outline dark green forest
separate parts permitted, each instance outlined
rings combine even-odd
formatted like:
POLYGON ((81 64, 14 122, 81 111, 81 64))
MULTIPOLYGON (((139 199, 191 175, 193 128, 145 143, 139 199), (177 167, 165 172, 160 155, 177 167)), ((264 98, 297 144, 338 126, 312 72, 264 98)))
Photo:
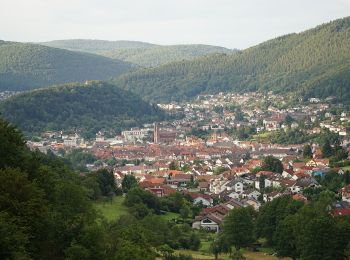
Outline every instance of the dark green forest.
POLYGON ((188 99, 203 93, 216 93, 222 91, 226 92, 230 91, 241 92, 261 90, 262 91, 274 91, 278 93, 289 92, 299 98, 336 96, 342 101, 350 101, 350 95, 350 17, 349 17, 321 25, 310 30, 297 34, 286 35, 263 43, 231 55, 223 54, 217 54, 191 61, 183 61, 167 64, 159 67, 140 70, 123 75, 114 80, 117 84, 142 96, 148 100, 157 101, 164 101, 188 99))
POLYGON ((131 70, 136 67, 129 63, 93 54, 70 51, 34 44, 0 41, 0 91, 7 90, 26 90, 56 84, 72 82, 82 82, 86 80, 107 80, 114 76, 131 70))
POLYGON ((94 81, 87 84, 74 83, 58 86, 53 86, 48 88, 35 90, 14 96, 1 104, 0 111, 6 119, 15 124, 27 134, 31 134, 40 133, 47 130, 77 130, 82 132, 85 137, 94 137, 97 132, 102 129, 115 133, 125 128, 139 126, 144 123, 151 123, 155 121, 163 120, 166 118, 166 114, 156 107, 142 100, 132 93, 118 88, 114 85, 103 82, 94 81))

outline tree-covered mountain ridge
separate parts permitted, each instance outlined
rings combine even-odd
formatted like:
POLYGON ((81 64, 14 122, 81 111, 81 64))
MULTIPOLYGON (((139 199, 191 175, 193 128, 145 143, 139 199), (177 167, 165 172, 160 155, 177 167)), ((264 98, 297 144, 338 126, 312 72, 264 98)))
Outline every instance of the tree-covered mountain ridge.
POLYGON ((74 130, 81 131, 85 137, 92 137, 100 130, 104 130, 113 134, 121 130, 126 127, 138 126, 144 123, 151 123, 155 121, 163 120, 167 115, 156 106, 151 105, 132 93, 118 88, 116 86, 109 83, 98 81, 92 81, 84 84, 80 83, 73 83, 29 91, 12 97, 1 104, 0 109, 3 116, 12 123, 16 125, 27 134, 36 134, 50 130, 74 130))
POLYGON ((95 53, 117 50, 118 49, 133 49, 146 48, 150 48, 158 46, 158 45, 150 43, 138 41, 128 41, 124 40, 116 41, 101 40, 95 39, 67 39, 65 40, 56 40, 45 42, 41 42, 37 44, 45 45, 45 46, 77 51, 95 53))
POLYGON ((206 56, 215 53, 225 53, 229 54, 237 51, 218 46, 199 44, 164 45, 159 45, 150 43, 135 41, 111 41, 99 40, 77 39, 73 40, 59 40, 48 42, 44 42, 39 44, 53 47, 76 51, 87 52, 97 54, 111 58, 121 60, 142 66, 143 67, 154 67, 176 61, 188 60, 192 60, 196 58, 206 56))
POLYGON ((187 99, 203 93, 216 93, 221 91, 228 92, 232 91, 241 92, 262 90, 267 91, 271 90, 280 93, 292 92, 294 96, 307 98, 315 96, 319 97, 336 96, 343 101, 350 101, 350 16, 324 24, 303 32, 290 34, 270 40, 232 55, 222 54, 216 54, 193 60, 176 62, 153 68, 139 70, 119 76, 115 81, 123 88, 131 90, 149 100, 160 102, 187 99))
POLYGON ((74 52, 66 50, 34 44, 13 42, 0 41, 0 91, 5 90, 26 90, 51 85, 78 81, 83 82, 87 80, 107 80, 115 76, 135 68, 135 65, 122 61, 88 53, 74 52))

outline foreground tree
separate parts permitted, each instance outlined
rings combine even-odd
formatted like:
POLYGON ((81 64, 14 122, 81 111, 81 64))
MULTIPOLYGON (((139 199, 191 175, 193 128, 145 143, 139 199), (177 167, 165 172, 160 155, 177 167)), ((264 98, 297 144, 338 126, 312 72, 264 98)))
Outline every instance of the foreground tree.
POLYGON ((312 154, 312 149, 310 145, 305 145, 303 148, 303 158, 307 159, 312 158, 313 152, 312 154))
POLYGON ((133 188, 138 186, 138 182, 134 175, 126 175, 123 179, 122 184, 122 186, 123 192, 127 193, 125 192, 127 192, 133 188))
POLYGON ((223 232, 224 239, 226 239, 228 243, 235 247, 239 251, 243 247, 255 241, 254 230, 254 209, 250 207, 245 208, 245 207, 235 209, 231 210, 229 214, 225 217, 224 221, 223 232))
POLYGON ((263 170, 270 171, 278 173, 282 173, 284 168, 283 169, 283 165, 281 161, 273 156, 268 156, 264 158, 262 168, 263 170))

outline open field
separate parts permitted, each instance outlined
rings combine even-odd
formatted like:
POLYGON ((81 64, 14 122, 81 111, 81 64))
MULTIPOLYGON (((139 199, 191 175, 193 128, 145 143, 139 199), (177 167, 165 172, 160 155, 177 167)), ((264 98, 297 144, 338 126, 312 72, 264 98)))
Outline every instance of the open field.
POLYGON ((115 196, 111 202, 108 201, 104 202, 98 202, 94 203, 94 205, 95 209, 101 213, 108 221, 112 221, 118 219, 120 216, 129 214, 128 213, 127 208, 123 205, 124 197, 118 196, 116 198, 115 196))
MULTIPOLYGON (((115 196, 112 201, 103 201, 95 202, 94 205, 95 209, 103 215, 108 221, 112 221, 118 219, 120 216, 129 214, 128 209, 127 207, 123 205, 125 198, 121 196, 115 196)), ((179 213, 168 212, 163 215, 160 215, 164 220, 171 221, 175 219, 179 218, 179 213)))
MULTIPOLYGON (((213 255, 199 251, 185 250, 177 250, 176 253, 179 253, 188 255, 192 255, 193 259, 200 260, 215 260, 215 259, 214 255, 213 255)), ((281 259, 274 256, 269 255, 265 255, 265 253, 261 252, 252 252, 246 251, 244 254, 244 258, 245 256, 247 260, 274 260, 281 259)), ((222 254, 217 258, 220 260, 229 260, 230 258, 228 254, 222 254)), ((289 259, 287 258, 282 258, 285 259, 289 259)))

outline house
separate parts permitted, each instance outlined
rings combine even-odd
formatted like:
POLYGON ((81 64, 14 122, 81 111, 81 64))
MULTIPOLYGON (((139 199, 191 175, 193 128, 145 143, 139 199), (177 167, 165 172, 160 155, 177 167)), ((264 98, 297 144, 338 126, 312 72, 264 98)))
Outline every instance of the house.
POLYGON ((277 191, 274 191, 268 194, 263 194, 263 200, 266 202, 272 201, 273 200, 283 195, 283 194, 277 191))
POLYGON ((349 184, 345 186, 340 190, 340 193, 343 201, 345 201, 350 202, 350 184, 349 184))
POLYGON ((193 204, 196 205, 201 204, 201 205, 209 207, 213 205, 213 199, 210 195, 198 193, 189 193, 193 200, 193 204))
POLYGON ((266 130, 269 131, 275 131, 279 129, 280 129, 282 121, 283 123, 284 118, 281 116, 279 115, 274 117, 268 118, 263 120, 263 124, 266 130))
POLYGON ((209 191, 210 183, 206 181, 199 181, 198 183, 198 187, 200 191, 206 192, 209 191))
POLYGON ((228 183, 224 184, 226 185, 226 189, 228 190, 232 190, 238 193, 243 193, 244 189, 244 187, 243 180, 239 178, 228 182, 228 183))
POLYGON ((210 214, 203 216, 199 216, 195 217, 195 219, 192 224, 192 228, 197 229, 203 229, 203 230, 219 232, 221 223, 223 219, 216 216, 217 215, 211 214, 210 214))
POLYGON ((242 195, 243 198, 252 198, 256 200, 258 200, 259 196, 260 198, 261 193, 259 191, 255 190, 246 190, 248 191, 244 191, 242 195))
POLYGON ((314 159, 310 160, 309 162, 307 162, 306 166, 318 167, 321 166, 326 167, 324 166, 329 166, 329 159, 314 159))
POLYGON ((238 208, 246 206, 245 205, 239 201, 235 199, 232 199, 230 200, 224 204, 227 208, 231 209, 238 208))
POLYGON ((258 210, 260 208, 261 204, 259 201, 253 198, 245 198, 247 199, 243 199, 241 202, 245 205, 243 206, 250 206, 254 208, 256 210, 258 210))
POLYGON ((289 189, 292 193, 296 193, 300 192, 299 188, 297 186, 296 188, 297 181, 292 179, 283 179, 281 182, 281 186, 287 189, 288 191, 289 189))
POLYGON ((335 216, 339 216, 337 217, 342 216, 350 216, 350 209, 336 209, 332 211, 332 215, 335 216))
POLYGON ((157 184, 147 181, 143 181, 145 182, 140 183, 140 187, 144 189, 149 191, 158 197, 163 197, 168 195, 177 191, 176 189, 170 187, 163 184, 157 184))
POLYGON ((191 174, 180 173, 173 175, 169 175, 167 179, 166 180, 167 184, 172 185, 181 186, 185 186, 189 183, 190 183, 193 177, 193 175, 191 174))
POLYGON ((307 199, 304 195, 300 194, 296 194, 292 196, 292 199, 298 201, 303 201, 305 203, 309 201, 307 199))

